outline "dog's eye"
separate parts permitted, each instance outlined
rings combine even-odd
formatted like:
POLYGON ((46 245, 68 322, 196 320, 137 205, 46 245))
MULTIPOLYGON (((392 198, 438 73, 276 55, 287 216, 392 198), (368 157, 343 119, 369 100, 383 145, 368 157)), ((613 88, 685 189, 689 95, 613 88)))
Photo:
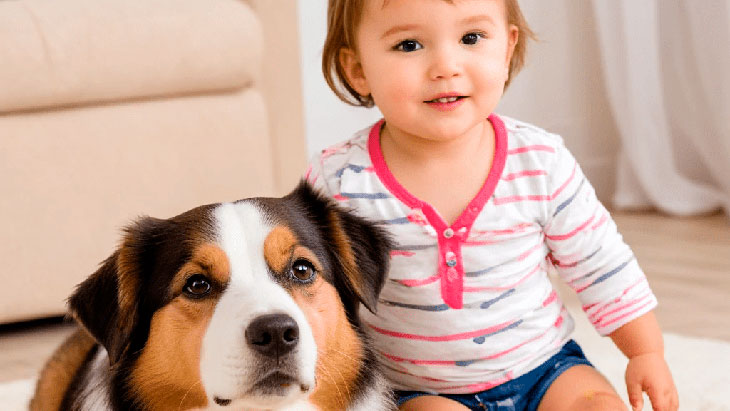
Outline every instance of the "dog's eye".
POLYGON ((300 282, 307 283, 312 282, 316 274, 316 271, 312 263, 304 259, 298 259, 293 263, 290 271, 292 276, 295 280, 300 282))
POLYGON ((184 293, 191 298, 201 298, 209 294, 211 290, 212 286, 206 277, 201 274, 195 274, 188 279, 183 289, 184 293))

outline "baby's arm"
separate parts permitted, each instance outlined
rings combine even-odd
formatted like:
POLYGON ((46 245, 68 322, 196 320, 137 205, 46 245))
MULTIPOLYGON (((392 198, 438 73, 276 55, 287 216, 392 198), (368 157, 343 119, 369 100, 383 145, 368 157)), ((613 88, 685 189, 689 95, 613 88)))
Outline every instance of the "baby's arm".
POLYGON ((643 406, 643 392, 647 392, 654 410, 678 410, 678 394, 668 366, 664 358, 664 349, 662 333, 652 310, 651 311, 622 326, 609 335, 616 345, 629 359, 625 377, 630 402, 634 410, 641 410, 643 406))
POLYGON ((643 406, 642 391, 648 393, 655 410, 677 410, 677 392, 664 357, 663 341, 661 331, 652 311, 656 304, 656 300, 645 277, 628 245, 624 242, 608 212, 599 202, 592 187, 583 174, 572 155, 561 145, 556 150, 555 161, 550 169, 553 197, 550 203, 545 231, 553 262, 561 278, 578 294, 585 312, 597 331, 603 335, 609 335, 619 348, 629 359, 626 376, 629 399, 635 410, 643 406))

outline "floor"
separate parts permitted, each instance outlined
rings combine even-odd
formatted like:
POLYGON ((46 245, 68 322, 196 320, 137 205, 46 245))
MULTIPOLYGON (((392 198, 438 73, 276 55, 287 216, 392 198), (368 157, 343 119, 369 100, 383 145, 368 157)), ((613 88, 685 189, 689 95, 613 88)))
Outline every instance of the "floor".
MULTIPOLYGON (((656 312, 664 331, 686 335, 724 340, 730 342, 730 264, 730 219, 720 214, 696 217, 680 218, 669 217, 651 212, 636 213, 616 212, 613 215, 626 241, 632 246, 659 300, 659 305, 656 312)), ((36 376, 42 365, 55 348, 72 330, 72 326, 58 319, 26 324, 0 327, 0 382, 36 376)))

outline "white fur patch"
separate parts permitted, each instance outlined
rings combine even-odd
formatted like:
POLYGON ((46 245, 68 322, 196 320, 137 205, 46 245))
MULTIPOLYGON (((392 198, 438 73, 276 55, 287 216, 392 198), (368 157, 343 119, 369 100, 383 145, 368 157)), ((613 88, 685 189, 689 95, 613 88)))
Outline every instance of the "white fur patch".
POLYGON ((107 351, 100 347, 92 361, 89 370, 81 384, 83 388, 77 398, 82 403, 77 408, 83 411, 94 411, 110 409, 111 406, 109 388, 110 384, 109 363, 107 351))
POLYGON ((275 408, 307 399, 309 392, 303 394, 299 384, 295 384, 281 397, 263 397, 246 393, 260 378, 262 370, 257 362, 258 358, 245 341, 245 330, 253 319, 265 314, 287 314, 297 322, 299 329, 299 340, 293 360, 301 383, 313 388, 316 362, 316 346, 312 331, 303 313, 287 292, 271 279, 264 255, 264 240, 273 227, 265 220, 260 210, 252 202, 240 202, 235 204, 222 204, 214 210, 219 245, 228 256, 230 264, 230 280, 217 305, 203 340, 201 359, 201 377, 210 405, 215 397, 234 400, 229 406, 220 408, 238 409, 242 407, 275 408))

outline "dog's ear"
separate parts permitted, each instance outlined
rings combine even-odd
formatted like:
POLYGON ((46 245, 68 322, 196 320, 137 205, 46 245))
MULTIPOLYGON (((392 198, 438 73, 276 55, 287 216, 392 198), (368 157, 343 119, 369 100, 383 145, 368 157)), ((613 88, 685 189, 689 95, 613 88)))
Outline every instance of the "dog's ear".
POLYGON ((125 229, 125 236, 118 250, 103 262, 98 270, 79 285, 68 300, 71 313, 108 352, 111 364, 115 364, 122 356, 129 346, 131 334, 138 320, 139 296, 143 260, 154 241, 156 229, 165 221, 147 217, 143 217, 125 229))
POLYGON ((334 280, 344 302, 347 303, 351 301, 360 302, 371 312, 375 312, 379 294, 385 283, 389 267, 392 242, 384 229, 369 221, 338 205, 315 190, 303 180, 292 194, 300 198, 316 220, 333 256, 341 275, 335 275, 334 280))

